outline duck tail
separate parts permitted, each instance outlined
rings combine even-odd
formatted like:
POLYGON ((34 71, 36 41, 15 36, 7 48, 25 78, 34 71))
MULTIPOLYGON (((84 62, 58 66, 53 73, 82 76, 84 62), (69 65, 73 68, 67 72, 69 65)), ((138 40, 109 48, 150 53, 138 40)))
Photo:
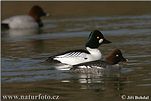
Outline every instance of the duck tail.
POLYGON ((9 29, 9 25, 5 23, 1 23, 1 29, 9 29))
POLYGON ((49 57, 49 58, 44 61, 46 61, 50 63, 62 63, 60 61, 56 60, 53 59, 53 57, 49 57))

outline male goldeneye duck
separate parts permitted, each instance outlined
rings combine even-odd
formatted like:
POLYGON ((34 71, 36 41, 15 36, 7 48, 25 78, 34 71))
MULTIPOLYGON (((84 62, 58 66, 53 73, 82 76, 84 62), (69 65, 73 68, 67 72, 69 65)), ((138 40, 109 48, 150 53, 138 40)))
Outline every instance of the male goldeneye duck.
POLYGON ((95 72, 99 70, 101 70, 105 68, 111 67, 112 69, 112 66, 118 64, 120 62, 127 62, 128 60, 123 57, 122 53, 119 49, 115 49, 106 57, 105 61, 100 60, 88 62, 75 65, 74 64, 70 70, 73 71, 83 73, 91 73, 95 72))
POLYGON ((9 29, 19 29, 34 28, 38 28, 43 26, 43 24, 40 18, 43 16, 48 16, 48 14, 44 12, 44 11, 40 6, 36 5, 32 7, 29 12, 28 15, 20 15, 11 17, 4 20, 3 19, 1 26, 2 24, 2 28, 9 29))
POLYGON ((97 30, 94 30, 94 31, 90 33, 88 40, 88 42, 86 44, 86 50, 74 50, 68 51, 64 53, 57 55, 49 57, 47 60, 49 62, 55 61, 58 62, 70 65, 74 65, 87 62, 92 61, 98 60, 102 58, 102 55, 99 49, 97 48, 102 44, 106 44, 111 43, 110 41, 106 40, 101 32, 97 30))

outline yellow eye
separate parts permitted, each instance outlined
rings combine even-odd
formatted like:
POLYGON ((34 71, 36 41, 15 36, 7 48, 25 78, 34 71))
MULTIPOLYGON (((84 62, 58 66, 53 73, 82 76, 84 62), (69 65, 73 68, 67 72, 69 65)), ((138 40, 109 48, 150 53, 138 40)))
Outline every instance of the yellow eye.
POLYGON ((97 36, 97 39, 99 39, 99 36, 97 36))

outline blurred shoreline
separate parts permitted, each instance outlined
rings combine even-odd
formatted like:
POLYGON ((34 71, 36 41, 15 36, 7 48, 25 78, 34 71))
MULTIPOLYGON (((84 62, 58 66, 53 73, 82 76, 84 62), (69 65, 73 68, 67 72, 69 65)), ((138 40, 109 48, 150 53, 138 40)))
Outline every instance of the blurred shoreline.
POLYGON ((136 15, 151 14, 151 2, 149 1, 2 1, 1 4, 1 18, 4 19, 11 16, 23 14, 27 14, 29 9, 34 5, 40 5, 44 10, 52 15, 52 16, 46 18, 55 18, 74 17, 79 17, 98 16, 114 16, 121 15, 119 16, 132 15, 136 15))

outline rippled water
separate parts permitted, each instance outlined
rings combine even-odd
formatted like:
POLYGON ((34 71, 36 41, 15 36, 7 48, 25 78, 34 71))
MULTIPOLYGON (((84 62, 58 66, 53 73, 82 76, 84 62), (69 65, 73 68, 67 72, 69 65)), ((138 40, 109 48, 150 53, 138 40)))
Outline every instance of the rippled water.
POLYGON ((31 94, 46 93, 51 95, 56 94, 60 95, 62 100, 69 101, 80 101, 78 100, 87 101, 102 100, 106 99, 111 100, 121 100, 120 96, 123 94, 128 95, 147 95, 151 94, 151 67, 150 69, 151 63, 151 15, 143 15, 139 16, 124 16, 102 17, 91 17, 58 19, 44 20, 44 28, 37 30, 14 30, 2 31, 2 69, 1 67, 2 75, 2 94, 24 94, 26 93, 31 94), (124 57, 129 59, 129 62, 126 64, 121 64, 122 68, 120 71, 112 72, 108 73, 104 75, 86 74, 81 74, 73 73, 69 71, 64 71, 56 70, 53 65, 43 62, 51 55, 66 51, 66 50, 84 48, 88 36, 90 32, 95 29, 99 29, 104 35, 108 40, 113 42, 110 44, 101 46, 100 49, 105 57, 109 52, 115 48, 118 48, 122 50, 124 57))

